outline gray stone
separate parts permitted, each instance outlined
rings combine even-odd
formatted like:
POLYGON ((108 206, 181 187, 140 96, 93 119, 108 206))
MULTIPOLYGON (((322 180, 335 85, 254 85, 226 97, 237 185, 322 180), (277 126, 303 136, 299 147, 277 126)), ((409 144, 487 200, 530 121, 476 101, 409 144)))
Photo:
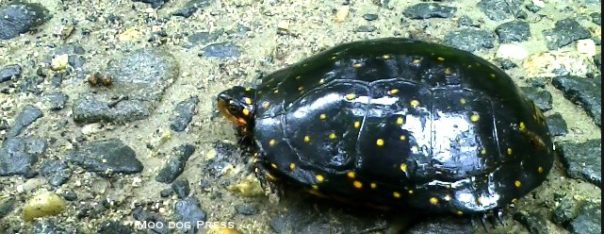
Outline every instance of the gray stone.
POLYGON ((3 218, 11 212, 12 212, 15 206, 16 200, 14 197, 9 197, 11 198, 4 198, 1 200, 0 201, 0 219, 3 218))
POLYGON ((22 110, 17 116, 14 121, 13 125, 10 129, 7 134, 8 137, 14 137, 20 135, 23 130, 29 126, 39 118, 40 118, 44 115, 41 110, 35 106, 31 105, 26 105, 22 110))
POLYGON ((61 92, 52 92, 45 96, 44 99, 48 106, 51 111, 55 111, 62 110, 65 106, 66 103, 68 99, 67 95, 61 92))
POLYGON ((183 171, 186 165, 188 158, 193 154, 195 150, 195 146, 188 144, 184 144, 173 149, 172 154, 164 166, 158 173, 158 174, 155 178, 156 181, 164 183, 170 183, 176 179, 183 171))
POLYGON ((467 28, 449 32, 444 38, 445 44, 449 45, 462 50, 470 51, 475 51, 484 48, 494 48, 494 37, 492 33, 488 31, 470 28, 467 28))
POLYGON ((68 233, 65 229, 57 225, 53 220, 37 219, 34 224, 32 233, 37 234, 61 234, 68 233))
POLYGON ((553 77, 552 84, 563 92, 565 97, 569 100, 580 104, 583 108, 599 127, 601 124, 601 79, 592 79, 573 76, 561 76, 559 77, 553 77))
POLYGON ((10 64, 12 65, 7 65, 1 68, 0 71, 0 83, 8 81, 13 79, 18 78, 21 76, 22 70, 21 66, 17 64, 10 64))
POLYGON ((373 21, 378 19, 378 15, 377 14, 373 14, 369 13, 368 14, 364 14, 362 17, 366 20, 369 21, 373 21))
POLYGON ((56 187, 62 185, 68 180, 71 175, 71 171, 65 162, 60 160, 46 160, 42 165, 40 171, 42 176, 46 177, 49 184, 56 187))
POLYGON ((568 129, 567 125, 565 121, 560 113, 556 113, 546 117, 546 121, 550 132, 553 136, 562 136, 567 134, 568 133, 568 129))
POLYGON ((544 112, 552 109, 552 96, 547 90, 535 88, 533 87, 521 87, 521 89, 526 96, 535 103, 535 104, 540 110, 544 111, 544 112))
POLYGON ((495 30, 499 38, 499 42, 504 43, 515 42, 519 42, 528 40, 531 34, 529 25, 527 22, 520 20, 516 20, 504 23, 498 26, 495 30))
POLYGON ((186 3, 183 7, 172 13, 173 16, 179 16, 187 18, 194 14, 198 9, 206 7, 210 4, 210 0, 190 0, 190 1, 186 3))
POLYGON ((436 234, 440 233, 455 234, 473 233, 473 228, 469 220, 463 219, 440 218, 430 221, 422 222, 412 227, 407 233, 412 234, 436 234))
POLYGON ((372 25, 360 25, 362 26, 358 26, 354 31, 355 32, 375 32, 373 31, 377 30, 377 27, 372 25))
POLYGON ((575 219, 581 206, 576 200, 574 200, 572 196, 567 195, 563 195, 559 200, 557 198, 557 204, 554 210, 552 217, 553 222, 560 225, 567 224, 572 220, 575 219))
POLYGON ((556 149, 560 152, 561 160, 569 177, 584 180, 592 183, 598 186, 601 186, 601 143, 599 139, 597 140, 592 140, 582 143, 575 143, 566 141, 562 142, 556 142, 556 149))
POLYGON ((0 40, 7 40, 18 36, 22 33, 25 33, 46 22, 50 17, 47 10, 42 5, 35 3, 29 3, 16 2, 0 7, 0 40))
POLYGON ((161 234, 167 234, 172 233, 168 226, 168 222, 159 214, 149 211, 145 210, 143 206, 138 206, 133 210, 132 214, 135 220, 142 222, 154 223, 158 225, 148 228, 148 233, 161 234))
POLYGON ((597 12, 594 12, 590 14, 590 16, 592 20, 592 22, 598 25, 601 25, 601 13, 597 12))
POLYGON ((104 221, 104 222, 100 224, 98 230, 97 229, 97 234, 128 234, 133 233, 132 228, 123 224, 119 221, 104 221))
POLYGON ((174 110, 173 116, 171 120, 170 128, 177 132, 181 132, 185 130, 188 125, 191 121, 193 116, 195 113, 196 107, 200 99, 196 96, 193 96, 177 104, 174 110))
POLYGON ((107 175, 113 173, 120 173, 129 174, 141 172, 143 169, 143 165, 136 157, 136 153, 128 146, 118 139, 113 138, 111 139, 91 142, 77 150, 75 150, 69 154, 67 158, 69 162, 73 163, 91 172, 95 172, 101 175, 107 175))
POLYGON ((235 211, 239 214, 243 215, 248 216, 254 215, 258 213, 258 209, 255 205, 247 204, 240 204, 235 206, 235 211))
POLYGON ((178 77, 179 69, 178 65, 172 56, 159 50, 143 49, 131 53, 119 59, 111 61, 108 66, 107 72, 112 78, 112 89, 101 90, 96 93, 82 93, 74 102, 72 107, 74 121, 81 123, 90 123, 104 121, 118 123, 124 123, 147 118, 160 100, 166 88, 178 77))
POLYGON ((534 213, 529 213, 524 211, 520 211, 520 212, 514 214, 514 219, 519 222, 526 227, 531 234, 549 234, 550 232, 547 227, 547 221, 545 218, 538 214, 534 213))
POLYGON ((182 199, 187 197, 189 195, 190 191, 189 181, 186 179, 180 179, 178 180, 173 182, 171 186, 172 190, 174 191, 178 198, 182 199))
POLYGON ((207 46, 202 49, 202 53, 199 54, 199 56, 206 57, 222 59, 234 59, 238 58, 241 54, 240 48, 237 46, 231 43, 227 42, 223 42, 221 43, 217 43, 211 44, 207 46))
POLYGON ((578 213, 577 217, 572 221, 570 223, 567 228, 571 233, 576 234, 598 234, 602 233, 601 230, 601 204, 592 204, 590 203, 583 206, 578 213))
POLYGON ((134 2, 141 2, 145 3, 150 4, 152 8, 160 8, 169 0, 131 0, 134 2))
POLYGON ((500 21, 505 19, 512 18, 516 17, 522 14, 521 10, 523 1, 521 0, 481 0, 478 4, 481 11, 490 19, 496 21, 500 21))
POLYGON ((456 11, 455 7, 444 6, 440 4, 434 3, 419 3, 404 9, 403 15, 411 19, 417 19, 440 18, 449 18, 454 15, 456 11))
POLYGON ((579 24, 576 20, 568 18, 556 22, 554 29, 544 30, 543 33, 546 43, 548 49, 553 50, 557 49, 570 44, 575 41, 582 39, 586 39, 591 37, 590 32, 579 24))
POLYGON ((191 234, 196 233, 198 229, 196 224, 201 221, 206 221, 207 219, 206 213, 201 207, 198 200, 193 197, 189 197, 184 199, 177 201, 174 206, 174 211, 176 220, 185 224, 189 224, 190 228, 186 228, 179 230, 185 233, 189 233, 191 234))
POLYGON ((46 151, 47 145, 45 140, 37 138, 25 138, 15 137, 13 138, 9 138, 5 140, 0 149, 0 176, 22 175, 27 177, 31 176, 33 172, 32 169, 33 165, 37 162, 39 156, 40 156, 46 151))

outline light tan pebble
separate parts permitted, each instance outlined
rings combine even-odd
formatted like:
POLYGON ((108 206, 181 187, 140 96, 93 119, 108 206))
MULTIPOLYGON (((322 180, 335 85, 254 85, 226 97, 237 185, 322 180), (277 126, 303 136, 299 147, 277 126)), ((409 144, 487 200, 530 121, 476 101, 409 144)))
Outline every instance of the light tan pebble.
POLYGON ((23 208, 23 219, 26 221, 31 221, 35 218, 50 216, 53 216, 62 213, 65 209, 66 204, 62 198, 58 195, 52 192, 45 191, 34 196, 27 202, 23 208))

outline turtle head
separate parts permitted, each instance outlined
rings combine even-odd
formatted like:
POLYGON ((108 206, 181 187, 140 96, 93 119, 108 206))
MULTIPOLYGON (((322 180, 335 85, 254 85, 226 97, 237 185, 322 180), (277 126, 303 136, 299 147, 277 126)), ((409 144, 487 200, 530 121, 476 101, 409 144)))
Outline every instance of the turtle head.
POLYGON ((254 109, 253 99, 255 95, 255 90, 250 88, 245 88, 240 86, 236 86, 232 88, 222 92, 217 96, 217 100, 218 110, 229 120, 235 124, 241 127, 245 127, 250 124, 253 119, 254 113, 255 107, 254 109))

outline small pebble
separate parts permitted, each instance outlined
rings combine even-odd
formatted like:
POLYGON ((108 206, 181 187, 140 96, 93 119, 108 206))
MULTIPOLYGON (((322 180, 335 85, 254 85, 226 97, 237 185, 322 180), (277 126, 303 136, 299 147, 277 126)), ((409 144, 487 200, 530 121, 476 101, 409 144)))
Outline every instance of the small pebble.
POLYGON ((66 206, 64 201, 61 197, 54 193, 50 192, 43 192, 38 194, 33 197, 27 202, 23 208, 23 219, 26 221, 31 221, 35 218, 49 216, 53 216, 62 213, 66 206))

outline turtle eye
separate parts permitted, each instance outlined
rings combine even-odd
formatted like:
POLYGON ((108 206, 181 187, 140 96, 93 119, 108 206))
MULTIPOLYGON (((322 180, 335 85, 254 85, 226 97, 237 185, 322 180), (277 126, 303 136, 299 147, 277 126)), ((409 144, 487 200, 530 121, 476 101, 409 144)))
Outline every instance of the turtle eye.
POLYGON ((228 106, 228 110, 230 114, 231 113, 233 115, 234 115, 240 112, 239 108, 235 105, 232 105, 232 104, 228 106))

